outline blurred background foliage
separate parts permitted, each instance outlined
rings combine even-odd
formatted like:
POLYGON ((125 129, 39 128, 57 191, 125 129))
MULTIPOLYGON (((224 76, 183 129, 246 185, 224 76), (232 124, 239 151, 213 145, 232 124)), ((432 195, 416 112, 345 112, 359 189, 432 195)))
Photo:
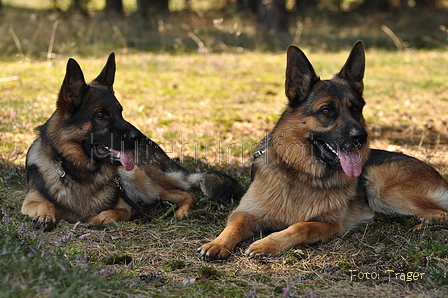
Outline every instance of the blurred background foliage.
POLYGON ((291 43, 318 51, 331 51, 349 48, 356 39, 363 39, 367 46, 391 50, 434 48, 446 49, 448 45, 448 0, 222 0, 33 0, 0 0, 0 57, 7 57, 16 55, 49 58, 59 55, 99 55, 107 51, 120 49, 179 53, 197 51, 202 53, 219 52, 241 52, 247 50, 270 51, 283 51, 291 43))

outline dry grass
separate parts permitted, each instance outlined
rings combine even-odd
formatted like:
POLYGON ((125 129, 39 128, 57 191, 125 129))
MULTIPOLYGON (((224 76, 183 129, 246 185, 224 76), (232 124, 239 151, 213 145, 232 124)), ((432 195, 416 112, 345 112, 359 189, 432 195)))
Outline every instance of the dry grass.
MULTIPOLYGON (((128 224, 94 230, 88 226, 80 225, 65 244, 67 251, 75 249, 88 251, 88 261, 103 264, 112 258, 116 258, 114 265, 104 266, 118 273, 128 277, 127 282, 156 297, 184 296, 207 297, 216 296, 225 297, 242 297, 254 290, 259 297, 283 296, 288 281, 292 293, 299 297, 309 290, 318 297, 377 297, 384 296, 441 297, 446 294, 446 281, 433 280, 435 274, 431 270, 429 264, 435 261, 446 270, 446 254, 440 245, 434 252, 425 247, 418 255, 411 252, 408 246, 413 245, 417 246, 434 241, 442 241, 446 234, 446 227, 440 226, 430 227, 416 234, 409 231, 417 220, 399 219, 378 222, 362 231, 338 237, 328 242, 290 250, 278 258, 255 259, 246 258, 243 253, 249 242, 240 244, 227 262, 205 263, 197 258, 195 251, 200 245, 216 236, 224 221, 224 216, 212 208, 205 216, 203 211, 192 214, 190 219, 182 221, 170 220, 163 222, 142 223, 138 220, 128 224), (365 274, 376 274, 373 280, 361 279, 357 276, 361 272, 365 274), (133 259, 129 264, 123 264, 123 253, 133 259), (412 273, 412 277, 408 276, 403 280, 402 273, 408 274, 412 273), (432 241, 427 240, 430 234, 432 241)), ((71 225, 63 225, 58 232, 51 233, 47 239, 50 243, 57 242, 66 235, 71 225)))

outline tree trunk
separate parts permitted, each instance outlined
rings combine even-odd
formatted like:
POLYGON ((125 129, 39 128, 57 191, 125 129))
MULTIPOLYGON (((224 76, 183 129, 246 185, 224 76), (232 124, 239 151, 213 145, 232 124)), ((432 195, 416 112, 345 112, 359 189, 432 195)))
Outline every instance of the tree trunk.
POLYGON ((168 0, 145 0, 149 2, 149 7, 152 12, 157 13, 161 13, 168 12, 169 10, 169 4, 168 0))
POLYGON ((238 10, 247 11, 251 12, 252 13, 256 13, 257 11, 257 0, 237 0, 236 4, 238 10))
POLYGON ((275 33, 277 31, 287 31, 287 17, 286 6, 285 0, 258 0, 257 13, 259 23, 264 33, 271 34, 275 33))
POLYGON ((73 0, 71 5, 70 10, 72 10, 80 13, 85 16, 87 16, 88 15, 87 10, 87 2, 88 4, 89 0, 73 0))
POLYGON ((137 13, 141 20, 146 21, 147 21, 150 14, 150 13, 153 14, 164 13, 169 11, 169 4, 168 0, 137 0, 137 13))
POLYGON ((123 18, 124 16, 124 12, 122 0, 106 0, 105 11, 108 14, 113 16, 117 16, 123 18))

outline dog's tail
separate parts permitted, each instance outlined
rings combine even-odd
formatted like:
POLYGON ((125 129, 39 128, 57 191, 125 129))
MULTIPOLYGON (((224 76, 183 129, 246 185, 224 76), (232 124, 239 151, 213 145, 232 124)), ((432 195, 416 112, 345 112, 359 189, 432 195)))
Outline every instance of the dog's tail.
POLYGON ((188 174, 186 177, 186 181, 192 186, 199 187, 205 197, 212 201, 222 202, 226 204, 238 201, 244 195, 244 190, 241 184, 237 180, 230 176, 223 173, 217 172, 208 172, 206 173, 200 173, 188 174))

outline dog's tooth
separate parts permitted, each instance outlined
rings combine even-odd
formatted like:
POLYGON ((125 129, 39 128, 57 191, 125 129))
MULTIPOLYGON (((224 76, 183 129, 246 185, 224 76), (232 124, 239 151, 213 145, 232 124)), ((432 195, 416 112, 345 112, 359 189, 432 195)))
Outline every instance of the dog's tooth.
POLYGON ((120 158, 121 154, 121 152, 119 152, 116 154, 116 158, 120 158))
POLYGON ((335 154, 337 154, 337 152, 330 144, 326 143, 325 142, 326 147, 332 152, 335 154))

